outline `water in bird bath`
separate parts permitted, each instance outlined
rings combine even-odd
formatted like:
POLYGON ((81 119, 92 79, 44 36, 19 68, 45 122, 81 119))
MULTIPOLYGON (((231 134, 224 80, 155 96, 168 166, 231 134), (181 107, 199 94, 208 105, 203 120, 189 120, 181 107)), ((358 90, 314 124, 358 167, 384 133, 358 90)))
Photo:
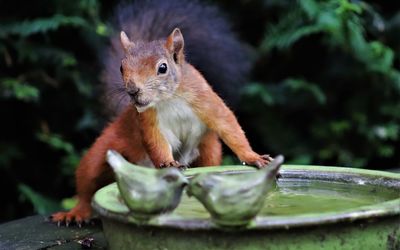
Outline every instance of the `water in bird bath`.
MULTIPOLYGON (((263 209, 259 212, 259 216, 271 217, 276 216, 292 216, 317 213, 332 212, 339 212, 383 202, 398 198, 400 198, 399 190, 369 185, 362 185, 354 183, 348 183, 327 181, 315 180, 293 179, 291 178, 278 180, 276 188, 266 195, 263 209)), ((197 218, 202 219, 209 218, 209 215, 205 209, 195 198, 191 198, 186 195, 184 195, 180 204, 173 214, 174 215, 187 218, 197 218)))

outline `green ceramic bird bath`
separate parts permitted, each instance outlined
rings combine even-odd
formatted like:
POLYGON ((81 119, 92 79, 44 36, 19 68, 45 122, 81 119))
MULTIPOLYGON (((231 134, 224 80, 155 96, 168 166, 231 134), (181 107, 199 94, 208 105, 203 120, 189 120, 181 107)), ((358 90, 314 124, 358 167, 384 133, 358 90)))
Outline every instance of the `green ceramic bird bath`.
MULTIPOLYGON (((110 249, 209 249, 367 249, 400 249, 400 174, 358 169, 316 166, 295 166, 285 165, 280 169, 281 177, 277 182, 276 188, 266 195, 264 206, 256 218, 248 225, 239 229, 223 228, 214 224, 204 207, 195 199, 183 194, 181 202, 173 212, 156 217, 145 223, 138 224, 128 214, 128 208, 121 202, 116 184, 112 184, 103 188, 96 193, 92 205, 103 221, 103 227, 110 249)), ((241 166, 224 166, 188 169, 185 173, 189 178, 195 174, 206 172, 221 172, 225 174, 237 174, 243 172, 255 171, 254 168, 241 166)))

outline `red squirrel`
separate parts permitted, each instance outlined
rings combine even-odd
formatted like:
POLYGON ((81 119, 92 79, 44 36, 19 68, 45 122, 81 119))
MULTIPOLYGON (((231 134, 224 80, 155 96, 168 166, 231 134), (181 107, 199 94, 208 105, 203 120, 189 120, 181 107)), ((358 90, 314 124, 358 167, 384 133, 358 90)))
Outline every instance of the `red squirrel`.
MULTIPOLYGON (((54 213, 51 217, 52 222, 64 223, 68 224, 74 221, 79 225, 91 217, 92 211, 90 203, 93 195, 99 188, 113 181, 114 176, 105 159, 107 149, 114 149, 123 155, 132 163, 159 168, 189 166, 216 166, 221 164, 222 150, 219 138, 234 152, 243 163, 261 168, 265 166, 273 159, 267 155, 259 155, 253 151, 235 116, 220 97, 215 93, 207 81, 198 70, 185 60, 185 39, 179 28, 175 28, 167 37, 151 41, 139 40, 131 40, 123 30, 120 34, 120 45, 123 50, 124 54, 120 64, 120 73, 122 77, 122 86, 125 92, 130 98, 130 102, 111 124, 107 126, 81 160, 76 171, 76 182, 78 203, 71 211, 54 213)), ((237 63, 231 61, 225 63, 237 63)))

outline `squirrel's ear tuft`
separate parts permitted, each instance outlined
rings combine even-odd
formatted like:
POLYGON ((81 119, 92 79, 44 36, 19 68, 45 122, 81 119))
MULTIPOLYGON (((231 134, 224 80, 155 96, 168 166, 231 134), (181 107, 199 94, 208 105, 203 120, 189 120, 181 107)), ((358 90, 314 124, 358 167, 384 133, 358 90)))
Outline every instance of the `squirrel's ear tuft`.
POLYGON ((169 52, 173 55, 173 58, 176 63, 180 63, 183 61, 184 57, 183 51, 184 45, 184 39, 182 34, 179 28, 175 28, 171 34, 167 38, 165 46, 169 52))
POLYGON ((134 46, 134 43, 131 41, 130 40, 124 31, 121 31, 120 36, 122 46, 125 52, 127 52, 130 48, 134 46))

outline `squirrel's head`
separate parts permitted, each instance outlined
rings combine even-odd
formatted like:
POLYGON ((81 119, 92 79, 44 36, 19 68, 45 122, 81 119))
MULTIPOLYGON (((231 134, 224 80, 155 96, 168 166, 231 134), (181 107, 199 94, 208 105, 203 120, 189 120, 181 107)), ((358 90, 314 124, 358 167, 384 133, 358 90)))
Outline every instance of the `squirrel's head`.
POLYGON ((126 91, 139 112, 146 110, 147 108, 155 105, 158 101, 167 99, 173 97, 181 79, 181 68, 184 62, 184 53, 183 55, 184 40, 182 34, 178 28, 175 28, 173 32, 168 36, 166 40, 160 40, 149 42, 132 42, 122 30, 121 35, 121 43, 126 55, 122 60, 120 68, 126 91))

